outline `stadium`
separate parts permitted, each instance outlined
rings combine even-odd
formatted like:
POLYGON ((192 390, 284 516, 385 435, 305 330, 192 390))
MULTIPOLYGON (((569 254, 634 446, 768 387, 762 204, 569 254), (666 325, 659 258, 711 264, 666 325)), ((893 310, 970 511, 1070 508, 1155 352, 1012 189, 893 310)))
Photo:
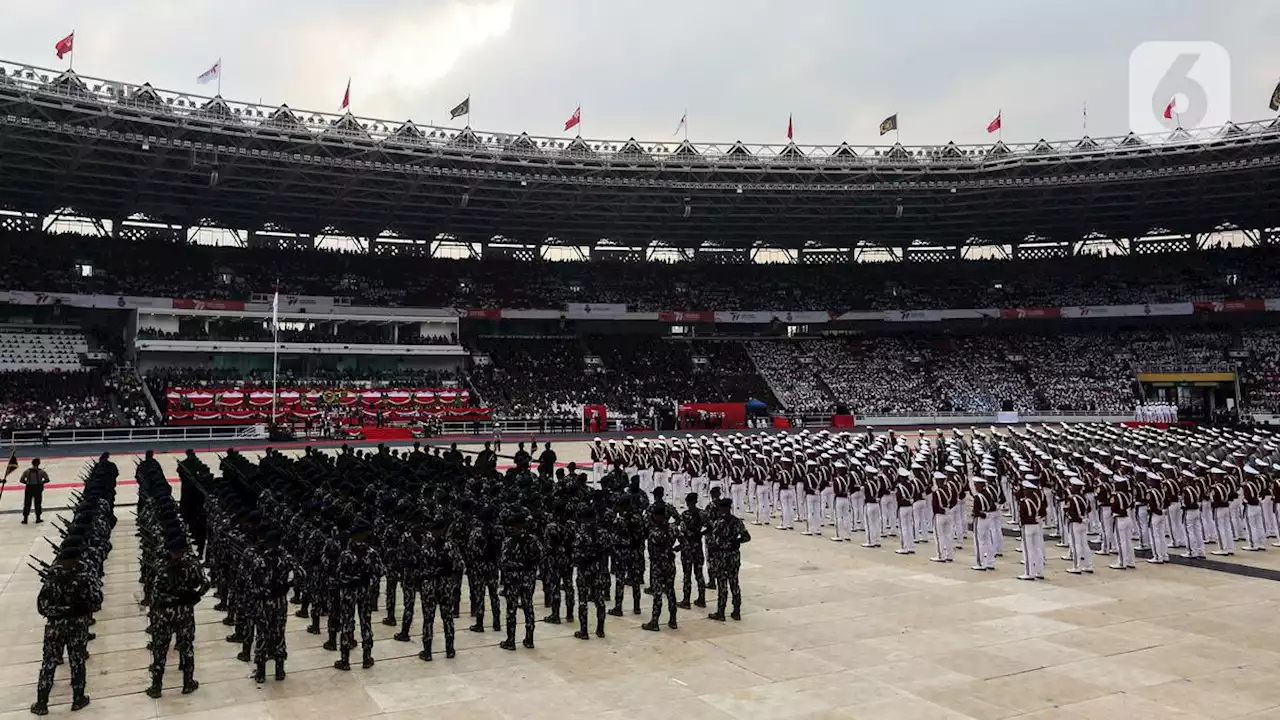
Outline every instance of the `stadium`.
MULTIPOLYGON (((1272 119, 1143 135, 935 146, 602 140, 491 132, 242 102, 0 61, 0 432, 25 485, 31 458, 44 456, 45 512, 89 513, 104 481, 119 520, 100 577, 87 716, 291 717, 324 709, 340 718, 453 711, 459 718, 689 713, 701 717, 1014 717, 1079 704, 1063 718, 1160 711, 1214 718, 1276 711, 1274 636, 1264 625, 1279 600, 1280 567, 1260 550, 1280 545, 1273 490, 1280 482, 1280 260, 1280 122, 1272 119), (290 680, 265 684, 248 661, 257 621, 218 617, 243 591, 218 565, 265 542, 295 557, 293 599, 326 597, 303 577, 322 572, 289 535, 290 498, 338 499, 337 532, 393 524, 401 514, 455 511, 462 499, 421 500, 423 467, 443 473, 441 497, 493 478, 517 487, 533 463, 548 482, 602 489, 612 473, 688 512, 684 491, 718 487, 737 522, 763 526, 741 553, 744 612, 728 625, 685 616, 675 633, 612 619, 607 643, 575 644, 571 588, 566 623, 542 621, 536 652, 504 654, 465 631, 439 663, 377 626, 377 662, 339 676, 300 618, 288 620, 290 680), (182 648, 183 684, 155 675, 157 605, 147 581, 148 552, 170 548, 168 531, 147 535, 173 504, 215 587, 191 615, 203 689, 195 694, 182 648), (1154 567, 1108 575, 1081 556, 1114 555, 1130 570, 1134 546, 1154 567), (238 660, 222 640, 224 623, 248 639, 238 660), (1089 489, 1080 518, 1070 511, 1075 484, 1089 489), (1045 535, 1068 552, 1051 551, 1045 583, 1045 535), (989 474, 995 504, 981 509, 989 474)), ((61 679, 51 694, 31 682, 50 656, 33 609, 51 583, 25 556, 48 548, 25 528, 0 533, 12 569, 0 598, 14 617, 0 631, 15 651, 0 713, 87 705, 61 679)), ((524 511, 554 526, 556 507, 588 501, 557 489, 524 511)), ((469 608, 484 631, 485 594, 468 567, 469 608)), ((50 545, 66 550, 67 520, 47 532, 50 545)), ((387 606, 394 609, 396 571, 385 561, 387 606)), ((557 570, 536 570, 549 599, 557 570)))

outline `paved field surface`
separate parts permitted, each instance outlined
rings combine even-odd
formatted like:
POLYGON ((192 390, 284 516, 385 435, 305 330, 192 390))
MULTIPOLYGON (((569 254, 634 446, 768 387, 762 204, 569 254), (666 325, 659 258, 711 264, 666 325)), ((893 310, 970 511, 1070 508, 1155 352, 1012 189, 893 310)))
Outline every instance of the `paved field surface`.
MULTIPOLYGON (((253 684, 209 598, 197 610, 197 693, 183 697, 174 686, 156 701, 142 694, 149 682, 132 510, 135 488, 121 484, 116 532, 88 669, 92 705, 73 717, 106 720, 173 718, 212 720, 399 718, 552 719, 867 718, 917 720, 1022 718, 1084 720, 1280 717, 1280 581, 1280 548, 1198 566, 1170 564, 1117 573, 1099 562, 1095 576, 1068 576, 1050 539, 1047 582, 1016 581, 1021 565, 1010 541, 996 573, 970 572, 971 546, 952 564, 928 563, 929 551, 898 557, 889 545, 877 550, 758 527, 743 551, 744 620, 717 624, 698 612, 681 613, 679 631, 642 632, 640 617, 609 618, 606 640, 575 641, 572 625, 537 625, 537 650, 502 651, 497 633, 458 632, 458 658, 424 663, 414 657, 419 645, 391 642, 393 630, 377 623, 376 668, 343 673, 330 668, 336 655, 319 648, 323 638, 304 633, 305 621, 289 617, 290 676, 284 683, 253 684)), ((34 610, 39 581, 26 564, 29 553, 48 558, 51 510, 42 525, 20 525, 21 493, 9 488, 0 503, 0 720, 31 717, 44 623, 34 610)), ((46 507, 64 507, 85 459, 61 458, 46 462, 54 488, 45 493, 46 507)), ((72 717, 65 665, 52 696, 50 717, 72 717)), ((561 461, 586 459, 586 442, 557 443, 561 461)), ((134 457, 116 455, 122 478, 132 478, 134 457)), ((176 477, 176 454, 159 456, 170 477, 176 477)), ((181 682, 173 656, 167 682, 181 682)), ((204 460, 216 469, 216 454, 203 452, 204 460)))

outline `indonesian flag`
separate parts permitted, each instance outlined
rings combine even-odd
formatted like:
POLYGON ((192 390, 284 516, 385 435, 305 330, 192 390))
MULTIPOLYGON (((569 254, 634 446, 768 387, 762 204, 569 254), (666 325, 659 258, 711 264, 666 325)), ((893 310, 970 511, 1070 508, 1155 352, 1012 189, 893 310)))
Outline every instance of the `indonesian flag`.
POLYGON ((63 59, 65 55, 73 52, 74 40, 74 30, 73 32, 55 44, 55 49, 58 59, 63 59))
POLYGON ((581 106, 578 106, 570 117, 565 123, 564 130, 566 131, 580 124, 581 118, 581 106))
POLYGON ((791 115, 789 115, 787 133, 787 137, 789 140, 793 139, 793 119, 791 115))
POLYGON ((998 111, 997 116, 987 125, 987 132, 992 133, 998 131, 1002 128, 1002 111, 998 111))
POLYGON ((207 70, 198 76, 197 80, 198 84, 206 84, 218 79, 220 75, 221 65, 221 60, 219 59, 207 70))
POLYGON ((350 100, 350 94, 351 82, 350 77, 345 90, 340 108, 340 110, 345 110, 349 108, 350 100))
POLYGON ((1166 119, 1173 119, 1174 114, 1176 111, 1176 98, 1174 98, 1169 101, 1164 111, 1163 116, 1166 119))
POLYGON ((687 110, 682 116, 675 131, 674 135, 679 133, 681 129, 687 128, 687 110))

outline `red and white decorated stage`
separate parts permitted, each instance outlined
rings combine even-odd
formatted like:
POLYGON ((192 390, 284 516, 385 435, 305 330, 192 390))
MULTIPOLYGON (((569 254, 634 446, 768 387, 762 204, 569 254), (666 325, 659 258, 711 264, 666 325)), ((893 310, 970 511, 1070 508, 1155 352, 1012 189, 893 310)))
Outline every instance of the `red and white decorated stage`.
POLYGON ((165 395, 165 414, 170 424, 246 424, 270 421, 274 399, 276 419, 282 423, 332 420, 337 419, 345 424, 358 425, 399 424, 435 420, 446 422, 488 421, 491 416, 491 409, 472 406, 469 390, 444 388, 397 388, 375 389, 337 388, 280 388, 274 393, 268 388, 173 388, 165 395))

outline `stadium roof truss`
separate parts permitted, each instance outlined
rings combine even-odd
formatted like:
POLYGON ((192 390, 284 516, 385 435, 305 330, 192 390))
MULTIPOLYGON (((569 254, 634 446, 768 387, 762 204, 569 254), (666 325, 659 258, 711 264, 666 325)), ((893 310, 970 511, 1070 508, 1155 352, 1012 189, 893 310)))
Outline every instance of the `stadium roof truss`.
POLYGON ((674 248, 683 256, 734 261, 761 248, 788 248, 797 262, 827 262, 837 255, 875 252, 892 259, 927 261, 969 256, 975 246, 995 248, 987 256, 1033 257, 1075 252, 1091 238, 1183 237, 1193 246, 1220 229, 1274 227, 1280 204, 1280 123, 1266 121, 1163 134, 976 146, 883 147, 587 140, 461 130, 241 103, 0 62, 0 207, 44 217, 62 210, 114 221, 139 214, 175 228, 218 226, 245 230, 251 238, 267 228, 302 238, 324 235, 358 238, 372 252, 389 236, 388 247, 420 247, 412 237, 485 245, 492 239, 533 246, 674 248))

